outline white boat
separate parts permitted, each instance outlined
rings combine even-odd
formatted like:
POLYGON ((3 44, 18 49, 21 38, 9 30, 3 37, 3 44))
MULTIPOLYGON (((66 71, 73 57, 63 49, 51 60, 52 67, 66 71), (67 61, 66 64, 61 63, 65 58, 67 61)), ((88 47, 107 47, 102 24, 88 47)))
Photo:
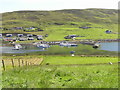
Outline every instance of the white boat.
POLYGON ((93 48, 99 48, 100 46, 100 44, 96 43, 93 45, 93 48))
POLYGON ((37 44, 37 47, 42 48, 49 48, 51 46, 47 44, 37 44))
POLYGON ((17 50, 22 49, 22 46, 19 44, 15 44, 14 49, 12 50, 17 50))
POLYGON ((79 45, 71 43, 70 43, 60 43, 59 46, 71 47, 75 47, 79 45))

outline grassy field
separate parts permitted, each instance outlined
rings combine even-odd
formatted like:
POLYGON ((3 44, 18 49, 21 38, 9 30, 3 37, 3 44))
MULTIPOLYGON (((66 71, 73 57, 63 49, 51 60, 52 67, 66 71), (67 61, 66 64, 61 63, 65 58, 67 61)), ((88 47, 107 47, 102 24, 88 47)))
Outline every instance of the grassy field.
MULTIPOLYGON (((27 67, 26 66, 20 67, 20 68, 19 67, 16 67, 15 69, 8 69, 9 70, 3 71, 3 73, 2 73, 2 84, 3 84, 3 88, 118 88, 118 64, 115 64, 118 61, 118 58, 117 57, 79 57, 79 56, 71 57, 71 56, 38 56, 38 57, 43 57, 44 59, 43 63, 42 63, 42 65, 39 66, 34 66, 33 64, 32 66, 27 66, 27 67), (108 62, 113 62, 113 65, 108 64, 108 62), (50 63, 49 65, 46 65, 46 63, 50 63), (106 63, 106 64, 102 64, 102 63, 106 63), (65 64, 69 64, 69 66, 65 64), (89 64, 92 64, 92 65, 89 65, 89 64), (81 64, 83 64, 82 66, 81 64), (99 64, 98 66, 97 64, 99 64)), ((31 57, 32 58, 32 56, 27 56, 26 59, 31 57)), ((10 57, 4 57, 4 58, 10 58, 10 57)), ((37 57, 37 56, 33 56, 33 57, 37 57)))
MULTIPOLYGON (((49 36, 45 38, 44 37, 44 41, 58 41, 65 40, 64 37, 68 35, 77 34, 75 35, 85 36, 83 37, 77 37, 76 40, 85 39, 91 39, 95 40, 102 39, 116 39, 118 38, 118 34, 113 34, 115 33, 111 34, 106 34, 105 32, 108 28, 105 27, 105 29, 103 25, 98 25, 102 28, 94 28, 95 27, 99 26, 97 25, 93 23, 93 28, 92 28, 88 29, 81 29, 77 26, 72 26, 68 25, 64 26, 58 26, 52 25, 54 26, 48 26, 45 31, 39 32, 26 32, 19 30, 3 31, 3 33, 12 33, 10 32, 15 33, 13 32, 18 33, 29 33, 39 35, 43 35, 48 34, 49 36), (93 37, 94 36, 96 37, 93 37)), ((112 27, 116 28, 113 32, 117 33, 118 32, 117 29, 117 25, 115 25, 112 27)), ((28 41, 29 42, 39 41, 35 39, 36 40, 28 41)), ((24 43, 27 41, 21 41, 19 42, 24 42, 24 43)))
POLYGON ((95 65, 91 66, 56 66, 51 67, 49 66, 32 66, 25 68, 16 68, 16 69, 3 72, 2 76, 3 80, 2 79, 3 88, 118 88, 118 66, 116 65, 95 65))
POLYGON ((8 69, 16 68, 16 67, 22 67, 27 65, 40 65, 43 60, 43 56, 33 55, 32 56, 2 56, 2 59, 1 60, 4 60, 4 65, 5 65, 5 68, 7 71, 8 69), (13 64, 12 64, 12 61, 13 61, 13 64), (13 64, 15 64, 13 65, 13 64))
POLYGON ((49 63, 49 65, 59 65, 66 64, 64 65, 68 64, 66 65, 75 64, 100 64, 104 63, 108 64, 109 62, 116 63, 118 62, 118 58, 114 57, 86 57, 74 56, 76 57, 68 56, 44 56, 44 62, 43 60, 42 65, 46 65, 44 64, 49 63))
MULTIPOLYGON (((51 41, 66 40, 63 38, 67 35, 76 34, 82 36, 86 36, 84 37, 80 37, 75 39, 94 39, 92 40, 101 39, 117 39, 118 37, 118 14, 117 10, 107 9, 91 9, 75 10, 69 9, 71 10, 65 10, 47 11, 20 11, 5 13, 2 14, 3 19, 2 20, 3 25, 1 25, 5 28, 8 28, 8 30, 2 30, 3 33, 29 33, 39 35, 43 35, 48 34, 49 36, 43 40, 47 41, 51 41), (30 27, 33 26, 35 26, 45 31, 31 32, 25 32, 22 30, 14 30, 10 28, 17 27, 21 27, 25 28, 30 27), (110 34, 106 34, 105 32, 106 30, 110 30, 114 33, 110 34), (87 29, 78 28, 81 27, 92 27, 87 29)), ((34 41, 36 41, 35 39, 34 41)))

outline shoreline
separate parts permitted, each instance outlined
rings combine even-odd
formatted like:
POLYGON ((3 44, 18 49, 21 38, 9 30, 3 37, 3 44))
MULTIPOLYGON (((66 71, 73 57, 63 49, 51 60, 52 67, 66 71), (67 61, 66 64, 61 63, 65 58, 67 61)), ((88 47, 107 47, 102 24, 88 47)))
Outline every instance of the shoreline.
POLYGON ((98 39, 100 40, 96 40, 99 42, 120 42, 120 39, 98 39))

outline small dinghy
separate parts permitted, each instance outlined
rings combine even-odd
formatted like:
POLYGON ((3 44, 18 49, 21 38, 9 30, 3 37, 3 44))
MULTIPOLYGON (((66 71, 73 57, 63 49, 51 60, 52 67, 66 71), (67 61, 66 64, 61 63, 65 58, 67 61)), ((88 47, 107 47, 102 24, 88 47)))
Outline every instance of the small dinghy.
POLYGON ((59 46, 70 47, 74 47, 79 46, 77 44, 69 43, 60 43, 59 46))
POLYGON ((94 47, 95 49, 100 47, 100 44, 97 43, 93 45, 93 49, 94 47))
POLYGON ((14 50, 18 50, 22 49, 22 46, 19 44, 15 44, 13 51, 14 50))
POLYGON ((37 47, 42 48, 49 48, 51 46, 47 44, 37 44, 37 47))

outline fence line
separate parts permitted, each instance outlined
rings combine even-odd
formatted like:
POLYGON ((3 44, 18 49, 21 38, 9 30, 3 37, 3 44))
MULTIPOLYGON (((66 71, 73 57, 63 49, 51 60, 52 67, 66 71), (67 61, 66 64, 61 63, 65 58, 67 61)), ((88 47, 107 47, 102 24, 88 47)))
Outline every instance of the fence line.
POLYGON ((5 68, 5 64, 3 59, 2 61, 4 72, 6 69, 5 68))
POLYGON ((12 63, 12 67, 14 68, 14 59, 11 59, 12 63))
POLYGON ((32 66, 37 64, 40 65, 40 64, 43 60, 43 58, 41 58, 37 60, 33 61, 34 60, 31 61, 25 60, 18 58, 20 59, 15 59, 17 60, 13 59, 8 60, 6 59, 7 60, 2 60, 2 66, 4 71, 5 71, 7 66, 10 66, 14 69, 16 67, 28 66, 32 65, 32 66))

